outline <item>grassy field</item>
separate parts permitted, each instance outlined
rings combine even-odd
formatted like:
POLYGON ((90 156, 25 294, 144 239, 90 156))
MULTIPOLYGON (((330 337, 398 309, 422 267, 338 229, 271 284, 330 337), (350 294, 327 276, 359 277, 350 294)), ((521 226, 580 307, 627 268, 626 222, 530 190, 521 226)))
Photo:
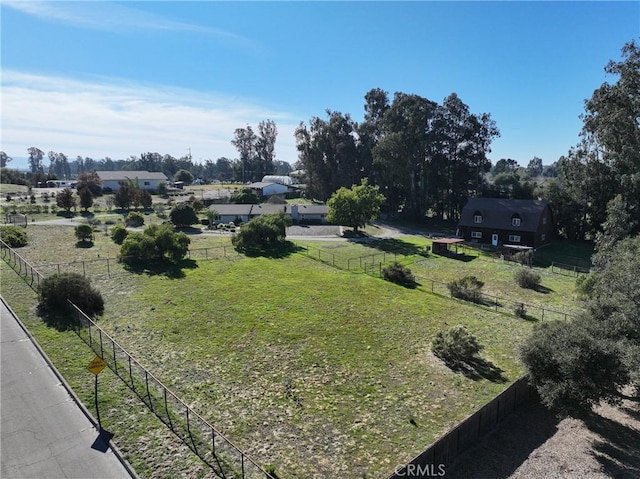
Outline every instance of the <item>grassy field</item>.
MULTIPOLYGON (((500 392, 523 372, 517 358, 517 346, 531 332, 532 322, 414 289, 402 288, 369 275, 341 270, 308 258, 303 252, 280 258, 248 258, 230 255, 227 259, 191 262, 178 280, 175 276, 122 274, 111 278, 102 275, 93 281, 105 297, 107 309, 99 323, 148 368, 219 429, 262 464, 274 464, 280 477, 381 477, 425 448, 433 439, 500 392), (450 370, 430 353, 430 342, 436 333, 455 324, 465 324, 484 345, 485 368, 465 375, 450 370)), ((472 273, 487 281, 487 288, 502 295, 533 294, 531 301, 556 301, 559 307, 577 307, 572 297, 573 278, 542 273, 546 293, 524 292, 512 284, 513 266, 477 258, 467 262, 436 256, 425 258, 416 254, 429 240, 409 236, 367 246, 350 242, 315 244, 345 259, 383 251, 404 254, 411 262, 414 272, 446 280, 472 273)), ((113 377, 108 389, 113 392, 102 399, 116 439, 143 477, 203 476, 202 466, 153 420, 113 377), (169 454, 164 445, 184 459, 189 474, 177 464, 166 464, 169 454)), ((72 384, 84 391, 91 380, 83 366, 91 354, 73 333, 61 333, 44 327, 33 315, 33 294, 3 265, 2 291, 21 316, 26 315, 30 326, 72 384)), ((64 259, 87 260, 117 255, 117 247, 103 234, 98 234, 93 248, 76 248, 72 227, 28 227, 30 245, 19 252, 35 264, 56 263, 64 259)), ((193 248, 227 245, 230 239, 211 235, 193 235, 193 248)), ((88 405, 92 404, 90 390, 81 395, 88 405)))

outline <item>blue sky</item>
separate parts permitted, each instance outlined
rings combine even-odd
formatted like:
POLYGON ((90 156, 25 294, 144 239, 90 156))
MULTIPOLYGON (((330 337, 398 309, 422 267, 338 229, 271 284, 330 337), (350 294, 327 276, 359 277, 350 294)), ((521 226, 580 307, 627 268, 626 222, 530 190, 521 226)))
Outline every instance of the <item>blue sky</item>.
MULTIPOLYGON (((602 82, 616 80, 604 74, 604 67, 610 59, 619 59, 621 45, 640 36, 640 2, 182 2, 160 1, 134 2, 49 2, 1 1, 2 130, 1 149, 16 159, 26 156, 28 146, 62 152, 73 160, 76 156, 119 159, 149 151, 181 157, 191 150, 194 161, 238 156, 231 143, 234 129, 272 118, 279 130, 276 146, 276 158, 293 163, 298 158, 292 133, 301 121, 308 122, 312 116, 324 117, 326 109, 348 113, 357 121, 362 119, 365 93, 373 88, 419 94, 439 103, 453 91, 476 113, 490 112, 502 134, 493 143, 489 159, 512 158, 524 165, 536 155, 549 165, 578 142, 584 102, 602 82)), ((22 166, 19 159, 10 166, 22 166)))

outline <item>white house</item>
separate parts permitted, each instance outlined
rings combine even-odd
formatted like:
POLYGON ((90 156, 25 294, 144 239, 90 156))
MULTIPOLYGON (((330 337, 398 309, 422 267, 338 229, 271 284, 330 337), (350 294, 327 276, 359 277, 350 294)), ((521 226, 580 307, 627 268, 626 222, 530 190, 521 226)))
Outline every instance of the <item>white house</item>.
POLYGON ((316 222, 325 223, 328 210, 327 205, 301 204, 292 204, 290 207, 290 214, 294 222, 316 222))
POLYGON ((253 205, 249 204, 213 204, 209 208, 217 213, 215 220, 220 223, 240 222, 244 223, 249 222, 251 210, 253 205))
POLYGON ((102 188, 109 188, 114 191, 118 190, 120 187, 120 182, 126 182, 131 181, 137 186, 146 190, 156 190, 161 183, 166 183, 168 179, 163 172, 134 171, 98 171, 96 172, 101 181, 102 188))
POLYGON ((282 195, 286 194, 289 190, 288 186, 280 183, 268 182, 256 182, 247 186, 251 189, 260 197, 264 196, 266 197, 276 195, 282 195))
POLYGON ((281 213, 290 216, 294 222, 299 222, 326 223, 327 205, 295 204, 259 204, 255 205, 239 204, 213 204, 209 208, 217 213, 216 221, 221 223, 238 222, 246 222, 255 217, 265 214, 277 214, 281 213))

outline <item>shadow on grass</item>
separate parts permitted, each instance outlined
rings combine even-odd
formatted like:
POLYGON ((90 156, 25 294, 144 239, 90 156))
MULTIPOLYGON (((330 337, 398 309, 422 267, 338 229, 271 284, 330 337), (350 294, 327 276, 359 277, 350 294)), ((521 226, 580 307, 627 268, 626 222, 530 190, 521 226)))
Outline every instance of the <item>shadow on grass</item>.
POLYGON ((457 373, 460 373, 472 380, 477 381, 484 379, 497 383, 503 383, 507 381, 507 379, 503 374, 503 370, 491 362, 479 357, 462 360, 443 360, 446 366, 453 371, 457 373))
POLYGON ((540 404, 539 400, 534 398, 521 405, 518 409, 506 417, 489 433, 475 442, 474 446, 456 458, 453 463, 446 468, 446 479, 507 479, 542 445, 556 433, 558 421, 554 414, 540 404))
POLYGON ((280 244, 265 248, 251 248, 238 251, 248 257, 264 257, 274 259, 280 259, 288 257, 292 254, 303 250, 304 248, 297 246, 294 242, 286 241, 280 244))
POLYGON ((202 234, 202 229, 189 226, 182 226, 177 228, 176 227, 176 232, 182 232, 188 235, 191 235, 202 234))
POLYGON ((397 238, 385 239, 379 239, 367 237, 363 241, 363 237, 357 237, 353 238, 348 238, 349 240, 362 245, 363 246, 387 253, 410 256, 424 253, 424 248, 409 242, 397 238))
POLYGON ((76 248, 81 248, 85 249, 90 248, 94 246, 94 242, 93 241, 89 241, 79 240, 81 241, 77 241, 75 245, 76 248))
POLYGON ((70 211, 60 211, 55 215, 69 219, 74 217, 75 215, 76 214, 70 211))
POLYGON ((541 285, 537 285, 532 289, 535 291, 544 294, 548 294, 554 291, 554 290, 545 286, 541 285))
POLYGON ((75 315, 69 312, 63 312, 38 308, 37 313, 42 320, 44 324, 55 329, 60 332, 79 330, 80 325, 75 316, 75 315))
POLYGON ((477 257, 477 256, 468 255, 463 253, 459 253, 451 252, 449 253, 442 254, 438 253, 434 253, 434 255, 436 255, 455 260, 463 262, 470 262, 478 258, 477 257))
POLYGON ((125 263, 124 268, 128 271, 135 274, 146 274, 150 276, 162 275, 172 279, 179 279, 185 277, 184 269, 194 269, 198 267, 197 262, 191 259, 184 259, 177 262, 165 261, 143 262, 125 263))
POLYGON ((640 431, 595 413, 583 420, 590 431, 599 435, 600 439, 594 440, 592 454, 601 465, 606 475, 612 477, 625 478, 640 477, 640 431))
POLYGON ((415 289, 421 286, 422 286, 422 284, 416 281, 393 281, 389 279, 387 279, 383 277, 384 280, 397 285, 404 287, 408 289, 415 289))

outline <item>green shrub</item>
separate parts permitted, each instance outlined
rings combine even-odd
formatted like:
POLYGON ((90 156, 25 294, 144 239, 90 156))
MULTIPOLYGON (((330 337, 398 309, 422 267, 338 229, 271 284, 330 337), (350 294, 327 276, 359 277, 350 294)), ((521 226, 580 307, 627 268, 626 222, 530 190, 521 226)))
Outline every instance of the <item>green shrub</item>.
POLYGON ((111 239, 117 244, 121 245, 129 234, 128 230, 124 226, 120 224, 116 224, 111 231, 111 239))
POLYGON ((192 206, 186 203, 179 203, 171 210, 170 215, 170 219, 173 224, 177 227, 182 227, 189 226, 198 222, 198 218, 195 211, 192 206))
POLYGON ((75 227, 75 234, 76 238, 80 241, 93 240, 93 227, 88 224, 81 224, 75 227))
POLYGON ((577 295, 580 300, 585 300, 590 298, 593 294, 597 279, 598 274, 596 272, 592 272, 587 275, 583 275, 579 276, 576 280, 576 289, 577 295))
POLYGON ((405 286, 415 286, 416 282, 414 276, 409 268, 395 261, 394 263, 383 268, 382 271, 383 278, 388 281, 405 286))
POLYGON ((521 251, 517 253, 512 256, 512 260, 519 263, 523 265, 530 266, 533 264, 533 253, 530 249, 525 251, 521 251))
POLYGON ((26 246, 28 242, 28 238, 25 229, 19 227, 13 226, 0 226, 0 239, 6 243, 9 247, 16 248, 26 246))
POLYGON ((130 212, 127 216, 125 220, 125 225, 129 227, 140 227, 144 225, 144 217, 141 213, 137 212, 130 212))
POLYGON ((435 355, 446 362, 458 363, 463 362, 468 362, 476 359, 479 353, 484 348, 478 342, 476 337, 472 334, 462 325, 459 325, 438 333, 432 342, 432 350, 435 355))
POLYGON ((464 300, 474 302, 481 302, 482 298, 481 294, 481 290, 485 283, 481 281, 475 276, 465 276, 465 277, 452 281, 447 285, 452 296, 464 300))
POLYGON ((515 281, 520 287, 524 288, 533 289, 537 288, 540 284, 541 278, 540 274, 534 271, 527 269, 522 268, 517 271, 514 276, 515 281))
MULTIPOLYGON (((38 308, 40 313, 64 313, 69 309, 68 300, 72 302, 88 315, 92 316, 103 313, 104 309, 104 302, 100 292, 92 287, 89 279, 77 273, 56 273, 44 279, 41 283, 38 289, 39 301, 38 308)), ((66 317, 73 318, 73 316, 67 314, 66 317)))
POLYGON ((163 261, 167 258, 174 261, 178 261, 184 258, 187 253, 190 240, 184 233, 176 233, 171 224, 153 224, 146 228, 143 233, 136 232, 128 235, 122 244, 120 252, 120 257, 123 262, 129 264, 133 264, 139 262, 159 262, 163 261))
MULTIPOLYGON (((289 217, 282 214, 265 214, 251 219, 247 224, 243 226, 239 233, 233 237, 232 243, 238 251, 247 251, 268 249, 285 242, 286 232, 286 227, 290 225, 291 221, 289 217)), ((230 223, 231 228, 236 226, 230 223)))

